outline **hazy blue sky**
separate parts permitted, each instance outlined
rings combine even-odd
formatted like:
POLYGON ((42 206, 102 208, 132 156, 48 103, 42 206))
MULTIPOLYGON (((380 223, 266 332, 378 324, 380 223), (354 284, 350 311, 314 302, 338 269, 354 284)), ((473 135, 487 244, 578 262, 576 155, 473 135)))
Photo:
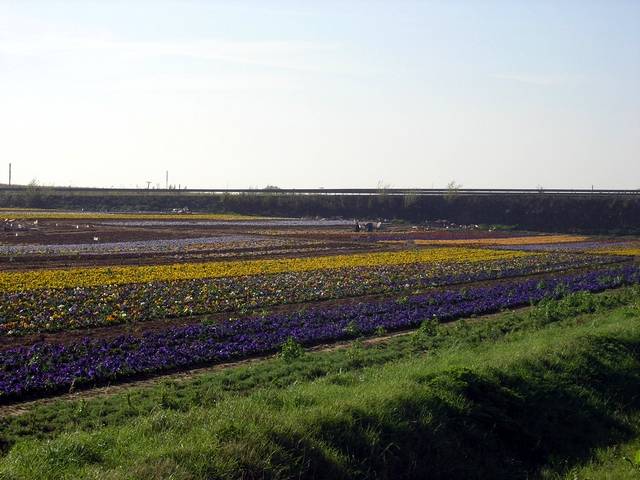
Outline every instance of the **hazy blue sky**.
POLYGON ((166 168, 172 183, 196 187, 244 187, 274 184, 283 187, 375 187, 379 181, 397 187, 441 187, 453 180, 467 187, 513 187, 640 188, 640 1, 401 1, 162 1, 70 1, 0 0, 0 164, 0 182, 5 182, 7 163, 14 163, 14 182, 25 183, 36 177, 43 184, 118 186, 146 185, 146 179, 163 185, 166 168))

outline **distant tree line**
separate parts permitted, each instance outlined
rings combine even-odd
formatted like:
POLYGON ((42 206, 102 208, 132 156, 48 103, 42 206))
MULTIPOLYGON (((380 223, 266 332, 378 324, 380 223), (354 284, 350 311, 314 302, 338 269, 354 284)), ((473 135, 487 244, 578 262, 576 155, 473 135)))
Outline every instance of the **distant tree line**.
POLYGON ((67 192, 32 185, 25 188, 0 192, 0 208, 21 207, 68 209, 82 209, 94 211, 169 211, 174 208, 186 207, 194 212, 230 212, 256 215, 330 217, 369 219, 383 218, 419 222, 441 219, 462 224, 481 224, 502 225, 531 230, 602 233, 640 233, 640 196, 620 195, 563 195, 539 193, 526 194, 460 195, 453 193, 426 196, 373 194, 369 195, 303 195, 268 191, 240 194, 194 194, 176 190, 170 194, 151 191, 142 194, 138 192, 106 194, 97 191, 67 192))

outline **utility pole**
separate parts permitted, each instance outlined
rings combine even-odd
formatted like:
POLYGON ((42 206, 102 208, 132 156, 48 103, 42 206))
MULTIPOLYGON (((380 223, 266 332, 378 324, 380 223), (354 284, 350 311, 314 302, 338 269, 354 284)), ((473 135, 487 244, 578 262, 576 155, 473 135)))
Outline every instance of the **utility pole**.
POLYGON ((12 178, 12 165, 13 164, 9 163, 9 170, 8 181, 8 185, 11 186, 12 178))
POLYGON ((169 187, 169 173, 167 169, 166 173, 166 177, 165 179, 166 187, 164 188, 168 189, 169 187))
POLYGON ((146 181, 147 185, 147 190, 151 189, 150 188, 150 183, 151 185, 152 181, 146 181))

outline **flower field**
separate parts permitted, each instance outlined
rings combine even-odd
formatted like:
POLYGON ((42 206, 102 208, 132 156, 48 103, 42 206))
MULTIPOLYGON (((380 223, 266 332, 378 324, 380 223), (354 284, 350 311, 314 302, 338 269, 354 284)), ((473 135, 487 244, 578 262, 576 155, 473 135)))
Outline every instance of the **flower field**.
POLYGON ((599 239, 597 240, 589 239, 584 241, 570 242, 546 243, 511 244, 512 245, 498 244, 493 244, 491 248, 523 251, 536 252, 576 252, 617 255, 633 255, 633 251, 638 250, 640 244, 636 241, 628 241, 613 239, 599 239), (632 253, 621 253, 628 251, 632 253))
POLYGON ((380 252, 361 254, 304 258, 269 259, 252 261, 199 263, 130 267, 84 268, 0 273, 0 291, 10 292, 50 288, 63 288, 170 281, 193 279, 243 276, 353 267, 369 267, 420 263, 461 262, 465 261, 478 262, 522 256, 526 253, 460 248, 406 250, 394 252, 380 252))
POLYGON ((602 253, 615 255, 628 256, 640 256, 640 248, 615 248, 611 249, 600 250, 595 253, 602 253))
POLYGON ((252 235, 237 235, 230 234, 208 237, 148 240, 121 242, 85 243, 75 244, 47 244, 43 245, 33 244, 0 245, 0 254, 7 255, 51 255, 123 253, 146 253, 169 252, 180 252, 199 249, 216 248, 234 249, 243 248, 247 249, 264 248, 273 248, 286 246, 316 244, 317 242, 309 241, 303 242, 284 239, 265 238, 252 235))
POLYGON ((126 257, 157 255, 180 255, 191 258, 218 259, 231 258, 244 255, 256 257, 282 254, 334 252, 342 250, 367 249, 368 245, 354 245, 350 243, 339 244, 312 240, 274 238, 252 235, 238 235, 229 234, 212 237, 131 241, 127 242, 111 242, 87 244, 54 244, 44 245, 32 244, 0 245, 0 255, 14 259, 27 256, 42 257, 55 261, 56 257, 94 258, 98 256, 115 255, 126 257))
POLYGON ((594 292, 627 284, 640 283, 640 268, 635 265, 620 268, 602 270, 584 274, 560 276, 549 281, 519 280, 491 287, 473 287, 462 290, 451 290, 397 300, 351 305, 322 310, 312 309, 301 312, 219 322, 215 325, 196 325, 137 336, 128 335, 109 340, 92 340, 88 337, 80 342, 54 345, 44 343, 0 351, 0 400, 63 391, 73 386, 93 385, 141 374, 155 373, 172 369, 228 360, 254 354, 271 352, 289 338, 306 345, 351 337, 357 334, 372 334, 376 329, 395 330, 414 327, 426 319, 436 318, 441 321, 473 315, 490 313, 527 304, 545 298, 558 297, 569 292, 585 291, 594 292))
POLYGON ((620 261, 620 258, 605 256, 585 256, 566 254, 535 254, 510 256, 484 261, 457 261, 359 266, 268 274, 123 284, 0 292, 0 334, 10 335, 91 327, 166 318, 226 312, 239 312, 278 305, 377 294, 420 291, 428 288, 458 283, 473 282, 581 268, 620 261))
MULTIPOLYGON (((535 236, 518 236, 502 238, 481 238, 459 239, 416 239, 411 241, 418 245, 443 245, 447 246, 460 245, 491 246, 502 246, 507 245, 511 246, 528 245, 536 245, 559 244, 579 242, 585 241, 589 238, 585 236, 565 235, 537 235, 535 236)), ((401 240, 389 240, 385 242, 394 243, 404 242, 401 240)))
MULTIPOLYGON (((91 215, 100 222, 79 227, 58 222, 57 212, 24 212, 16 213, 44 220, 30 224, 29 229, 7 232, 0 247, 0 260, 8 267, 0 272, 0 401, 15 402, 25 397, 56 394, 72 387, 91 386, 107 382, 272 352, 289 338, 307 345, 374 333, 375 329, 393 330, 413 328, 429 317, 443 321, 499 311, 574 291, 595 291, 638 282, 639 267, 631 261, 638 243, 569 235, 552 235, 471 229, 418 231, 414 228, 396 227, 391 232, 353 233, 350 220, 325 221, 288 219, 262 220, 193 215, 174 218, 169 215, 91 215)), ((61 213, 60 221, 82 219, 85 214, 61 213)))
POLYGON ((632 242, 623 242, 616 244, 602 245, 598 247, 588 250, 592 253, 601 254, 615 255, 628 256, 640 256, 640 242, 632 242))

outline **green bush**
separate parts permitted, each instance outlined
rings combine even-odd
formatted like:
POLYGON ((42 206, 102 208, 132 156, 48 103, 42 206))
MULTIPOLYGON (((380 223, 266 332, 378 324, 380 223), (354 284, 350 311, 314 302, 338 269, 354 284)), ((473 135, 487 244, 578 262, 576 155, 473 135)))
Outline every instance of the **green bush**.
POLYGON ((280 357, 286 362, 291 362, 303 356, 305 352, 301 344, 295 341, 294 337, 290 337, 281 345, 280 357))

